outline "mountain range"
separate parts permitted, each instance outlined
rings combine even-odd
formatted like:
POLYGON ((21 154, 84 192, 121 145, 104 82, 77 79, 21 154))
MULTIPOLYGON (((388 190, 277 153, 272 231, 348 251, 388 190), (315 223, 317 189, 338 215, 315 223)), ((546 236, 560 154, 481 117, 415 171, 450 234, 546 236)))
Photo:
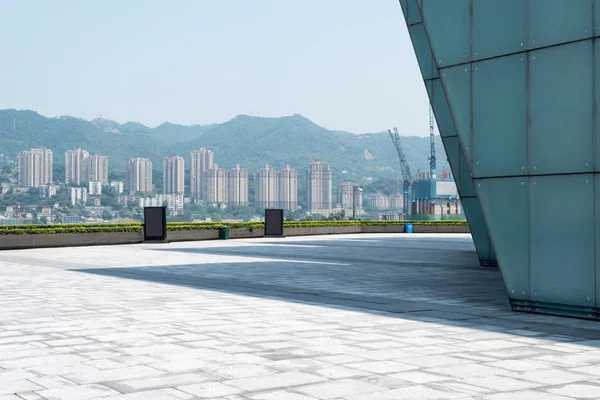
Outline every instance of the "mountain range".
MULTIPOLYGON (((302 174, 310 159, 330 162, 334 172, 335 181, 346 179, 362 182, 368 179, 397 178, 400 173, 398 157, 387 132, 360 134, 329 130, 319 126, 301 115, 295 115, 276 118, 268 118, 240 115, 224 123, 207 125, 180 125, 166 122, 154 128, 135 122, 120 123, 100 118, 91 121, 68 116, 49 118, 29 110, 0 110, 0 153, 14 159, 19 152, 32 147, 48 147, 55 153, 54 162, 58 165, 64 164, 63 152, 78 146, 95 154, 108 155, 110 170, 124 171, 126 160, 132 157, 147 157, 151 159, 155 169, 161 169, 163 157, 179 154, 189 163, 189 151, 203 146, 214 151, 214 162, 225 168, 232 168, 237 163, 252 172, 267 164, 280 169, 288 163, 302 174)), ((415 175, 418 170, 425 171, 429 169, 429 137, 403 136, 402 141, 407 159, 415 175)), ((447 166, 446 157, 440 139, 436 137, 436 149, 439 171, 447 166)))

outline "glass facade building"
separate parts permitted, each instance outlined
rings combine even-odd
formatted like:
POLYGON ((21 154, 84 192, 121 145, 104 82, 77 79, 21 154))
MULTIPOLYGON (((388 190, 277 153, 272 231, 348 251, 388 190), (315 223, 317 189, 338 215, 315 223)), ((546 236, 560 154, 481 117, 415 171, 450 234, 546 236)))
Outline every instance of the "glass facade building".
POLYGON ((588 318, 600 318, 600 159, 600 121, 598 114, 600 87, 600 0, 399 0, 423 78, 482 265, 498 263, 513 307, 517 310, 578 316, 588 318))

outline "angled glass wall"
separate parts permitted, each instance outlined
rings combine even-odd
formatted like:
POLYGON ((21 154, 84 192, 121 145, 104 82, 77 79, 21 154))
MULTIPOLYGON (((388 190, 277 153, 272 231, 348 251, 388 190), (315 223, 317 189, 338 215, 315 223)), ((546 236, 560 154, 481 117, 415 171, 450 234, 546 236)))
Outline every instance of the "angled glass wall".
POLYGON ((460 146, 457 133, 442 85, 438 69, 433 61, 433 57, 421 15, 416 0, 403 0, 401 3, 409 33, 414 47, 420 69, 422 73, 438 126, 440 134, 452 172, 455 178, 460 198, 470 229, 481 265, 486 266, 498 266, 488 230, 471 177, 471 173, 466 163, 463 150, 460 146))
POLYGON ((422 27, 419 38, 413 42, 417 55, 430 51, 432 69, 421 69, 426 83, 439 76, 441 87, 466 165, 470 172, 509 295, 514 309, 600 319, 600 259, 598 250, 600 246, 600 178, 598 160, 600 149, 598 112, 600 88, 600 0, 400 0, 410 30, 413 21, 420 20, 422 27))

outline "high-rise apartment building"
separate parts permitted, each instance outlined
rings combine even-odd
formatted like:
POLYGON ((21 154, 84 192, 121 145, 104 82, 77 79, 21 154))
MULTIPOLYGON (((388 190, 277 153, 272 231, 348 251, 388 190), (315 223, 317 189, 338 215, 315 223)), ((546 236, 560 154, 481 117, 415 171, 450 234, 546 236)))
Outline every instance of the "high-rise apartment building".
POLYGON ((277 178, 278 202, 278 207, 287 210, 296 210, 298 207, 298 194, 297 185, 298 179, 297 174, 297 170, 292 168, 288 165, 283 169, 277 172, 277 178))
POLYGON ((391 194, 389 197, 389 208, 393 210, 401 210, 403 207, 403 195, 400 193, 394 193, 396 194, 391 194))
POLYGON ((340 204, 341 208, 351 210, 351 209, 362 210, 363 206, 362 195, 362 190, 360 190, 360 186, 358 184, 350 182, 344 182, 340 184, 338 195, 338 203, 340 204))
POLYGON ((199 150, 193 150, 190 154, 190 183, 191 195, 198 200, 207 200, 207 194, 205 178, 205 172, 214 167, 214 161, 213 152, 202 147, 199 150))
POLYGON ((278 204, 277 175, 277 171, 266 164, 264 168, 260 169, 256 174, 255 185, 255 202, 257 207, 266 208, 276 208, 278 204))
POLYGON ((152 181, 152 164, 150 160, 146 158, 132 158, 127 162, 126 169, 126 187, 128 192, 140 192, 147 193, 152 192, 153 188, 152 181))
POLYGON ((321 161, 311 161, 308 168, 307 175, 307 192, 308 210, 316 212, 327 212, 332 209, 332 171, 330 166, 328 163, 321 161))
POLYGON ((107 156, 102 156, 96 154, 88 157, 87 175, 84 175, 86 180, 91 181, 100 182, 104 186, 108 186, 109 182, 108 177, 108 160, 107 156))
POLYGON ((245 169, 241 168, 239 164, 236 164, 235 168, 231 169, 227 172, 227 202, 229 206, 244 206, 248 205, 248 173, 245 169))
POLYGON ((101 195, 102 193, 102 182, 98 181, 89 181, 88 186, 88 193, 91 195, 101 195))
POLYGON ((74 205, 85 205, 87 201, 87 188, 83 187, 72 187, 71 190, 71 204, 74 205))
POLYGON ((209 203, 227 203, 227 172, 223 168, 219 168, 217 164, 214 164, 210 169, 204 172, 204 177, 206 196, 206 201, 209 203))
POLYGON ((19 187, 39 187, 39 186, 53 183, 53 155, 51 149, 41 148, 33 148, 18 154, 18 183, 19 187))
POLYGON ((111 180, 110 185, 114 193, 118 194, 122 194, 124 190, 124 183, 121 181, 112 181, 111 180))
POLYGON ((82 181, 88 180, 89 154, 87 151, 80 148, 74 148, 76 149, 69 150, 65 152, 65 183, 68 184, 80 185, 82 181))
POLYGON ((171 156, 165 158, 163 162, 163 188, 162 190, 163 194, 184 194, 184 161, 183 157, 177 156, 171 156))
POLYGON ((371 193, 366 195, 366 199, 371 207, 382 210, 386 210, 389 209, 389 197, 382 193, 371 193))

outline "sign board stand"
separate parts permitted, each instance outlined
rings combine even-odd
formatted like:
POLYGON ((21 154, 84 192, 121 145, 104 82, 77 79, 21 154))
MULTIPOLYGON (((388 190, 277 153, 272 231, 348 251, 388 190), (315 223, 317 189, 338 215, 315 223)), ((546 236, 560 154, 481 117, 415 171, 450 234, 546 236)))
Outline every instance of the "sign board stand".
POLYGON ((166 207, 162 206, 156 207, 144 207, 144 242, 161 243, 168 243, 167 238, 166 213, 166 207))
POLYGON ((284 237, 284 222, 283 209, 265 209, 265 237, 284 237))

